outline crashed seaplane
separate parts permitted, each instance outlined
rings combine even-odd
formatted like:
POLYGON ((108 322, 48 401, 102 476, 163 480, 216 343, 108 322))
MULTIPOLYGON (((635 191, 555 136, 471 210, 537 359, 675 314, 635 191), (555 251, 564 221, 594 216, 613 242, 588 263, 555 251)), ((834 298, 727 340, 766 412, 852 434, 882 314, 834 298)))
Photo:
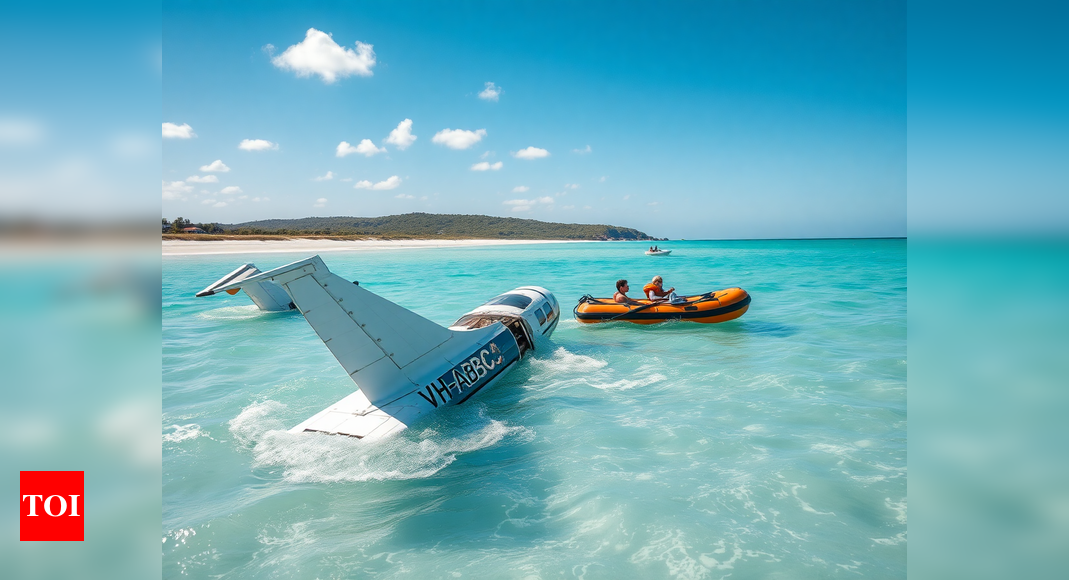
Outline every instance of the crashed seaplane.
POLYGON ((436 409, 465 402, 477 392, 497 382, 531 350, 543 345, 556 327, 561 310, 554 295, 542 287, 524 286, 497 296, 445 328, 330 272, 318 255, 262 273, 251 264, 244 265, 197 294, 201 296, 244 290, 262 311, 298 309, 359 388, 358 390, 291 429, 292 433, 315 432, 376 439, 396 433, 436 409))

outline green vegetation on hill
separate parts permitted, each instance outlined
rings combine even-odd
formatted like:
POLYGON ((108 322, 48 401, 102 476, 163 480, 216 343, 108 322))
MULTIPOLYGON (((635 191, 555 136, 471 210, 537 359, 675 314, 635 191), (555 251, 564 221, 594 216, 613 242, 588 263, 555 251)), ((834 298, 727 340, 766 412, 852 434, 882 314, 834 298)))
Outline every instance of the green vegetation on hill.
POLYGON ((505 218, 480 215, 460 215, 411 213, 399 215, 371 218, 349 217, 313 217, 297 219, 274 219, 232 224, 212 224, 228 235, 290 235, 357 236, 399 238, 444 239, 470 238, 481 239, 551 239, 574 240, 657 240, 636 229, 609 225, 553 223, 527 219, 505 218))

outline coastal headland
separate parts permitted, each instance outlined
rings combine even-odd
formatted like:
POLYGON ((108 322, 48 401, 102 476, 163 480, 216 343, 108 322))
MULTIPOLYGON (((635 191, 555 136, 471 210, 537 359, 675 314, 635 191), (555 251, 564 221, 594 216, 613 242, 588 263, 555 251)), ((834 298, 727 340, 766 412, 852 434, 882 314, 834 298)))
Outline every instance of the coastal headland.
POLYGON ((594 242, 597 240, 510 240, 476 239, 405 239, 401 240, 373 239, 351 239, 305 238, 300 237, 269 239, 253 237, 249 238, 214 236, 215 241, 205 241, 183 236, 183 239, 163 239, 162 244, 162 255, 167 256, 277 253, 303 252, 314 253, 337 251, 442 248, 581 242, 594 242))
POLYGON ((233 224, 195 223, 180 217, 173 221, 163 220, 163 255, 195 255, 249 253, 320 252, 355 250, 477 246, 589 241, 636 240, 660 240, 634 228, 600 224, 569 224, 479 215, 412 213, 371 218, 353 217, 314 217, 295 219, 271 219, 233 224))

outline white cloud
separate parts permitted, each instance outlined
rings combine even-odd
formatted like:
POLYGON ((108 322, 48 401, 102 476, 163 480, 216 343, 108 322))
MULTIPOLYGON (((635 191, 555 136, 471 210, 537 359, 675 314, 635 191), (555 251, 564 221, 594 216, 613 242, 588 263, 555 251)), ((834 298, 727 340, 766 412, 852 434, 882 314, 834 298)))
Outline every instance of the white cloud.
POLYGON ((566 184, 565 183, 564 188, 569 189, 576 189, 580 188, 580 184, 566 184))
POLYGON ((243 192, 241 188, 237 186, 228 186, 220 190, 220 194, 229 195, 240 193, 243 192))
POLYGON ((503 202, 503 205, 508 205, 513 206, 513 211, 529 211, 533 202, 529 200, 519 199, 514 200, 508 200, 503 202))
POLYGON ((629 194, 622 197, 623 200, 627 200, 630 199, 631 195, 629 194))
POLYGON ((496 87, 493 82, 485 82, 485 89, 478 94, 479 98, 490 101, 495 101, 496 103, 499 99, 499 95, 503 92, 500 87, 496 87))
POLYGON ((397 176, 392 176, 386 180, 371 184, 373 183, 367 180, 363 180, 358 182, 354 185, 354 189, 390 190, 397 188, 401 184, 402 180, 397 176))
POLYGON ((318 198, 313 206, 314 207, 324 207, 328 200, 327 198, 318 198))
POLYGON ((269 56, 273 56, 277 48, 272 44, 268 43, 262 46, 262 51, 269 56))
POLYGON ((549 156, 550 154, 547 150, 531 146, 516 152, 512 153, 513 156, 520 159, 529 159, 527 160, 542 158, 549 156))
POLYGON ((218 177, 214 175, 198 176, 200 175, 195 175, 187 177, 186 181, 190 183, 218 183, 218 177))
POLYGON ((230 168, 224 164, 221 160, 216 160, 211 163, 207 165, 199 167, 200 171, 205 172, 217 172, 222 173, 229 172, 230 168))
POLYGON ((486 171, 491 170, 496 171, 501 169, 504 163, 499 161, 498 162, 491 164, 488 162, 484 161, 472 165, 470 169, 473 171, 486 171))
POLYGON ((512 192, 519 193, 527 192, 530 188, 527 186, 520 185, 522 186, 517 186, 512 189, 512 192))
POLYGON ((190 125, 186 124, 178 125, 164 121, 162 124, 162 137, 164 138, 189 139, 196 136, 190 125))
POLYGON ((369 76, 373 74, 372 69, 376 63, 373 45, 357 41, 355 45, 357 49, 344 48, 335 43, 331 35, 310 27, 303 42, 288 47, 280 56, 272 58, 272 64, 281 69, 293 71, 300 77, 307 77, 315 74, 320 76, 325 83, 331 84, 339 77, 347 77, 352 75, 369 76))
POLYGON ((484 159, 484 160, 494 155, 494 152, 491 151, 487 151, 480 155, 480 159, 484 159))
POLYGON ((336 157, 344 157, 351 154, 361 154, 370 157, 377 154, 386 152, 385 148, 377 148, 370 139, 364 139, 355 147, 345 141, 340 142, 336 149, 336 157))
POLYGON ((266 197, 260 198, 262 197, 256 197, 252 199, 253 202, 257 202, 258 203, 262 201, 263 202, 269 202, 271 198, 266 197))
POLYGON ((550 205, 554 203, 554 199, 547 196, 529 200, 527 199, 517 199, 504 201, 502 204, 512 206, 512 211, 517 212, 524 212, 529 211, 537 204, 550 205))
POLYGON ((204 205, 209 205, 215 203, 216 203, 217 199, 206 199, 201 202, 204 205))
POLYGON ((227 203, 221 201, 214 204, 213 203, 213 207, 223 207, 227 206, 227 203))
POLYGON ((313 179, 316 181, 328 181, 333 179, 334 175, 332 171, 328 171, 325 175, 321 176, 318 176, 313 179))
POLYGON ((414 196, 405 194, 399 194, 394 197, 397 199, 414 199, 414 196))
POLYGON ((262 139, 243 139, 237 148, 248 151, 278 150, 278 144, 262 139))
POLYGON ((164 181, 162 184, 162 199, 167 200, 180 200, 184 201, 186 199, 183 194, 189 193, 193 190, 193 186, 189 185, 182 181, 176 181, 168 182, 164 181))
POLYGON ((400 150, 404 150, 418 138, 411 134, 413 121, 406 118, 393 130, 390 133, 385 142, 395 145, 400 150))
POLYGON ((591 146, 587 145, 584 149, 573 149, 572 152, 578 154, 588 154, 592 152, 591 146))
POLYGON ((487 133, 485 129, 480 129, 476 131, 460 130, 462 129, 453 130, 447 128, 435 134, 431 142, 444 145, 452 149, 465 149, 469 148, 480 141, 487 133))
POLYGON ((607 176, 602 176, 601 178, 600 176, 599 182, 605 182, 607 178, 607 176))
POLYGON ((650 202, 646 204, 649 206, 655 206, 660 205, 660 202, 654 201, 655 202, 650 202))
POLYGON ((346 182, 352 182, 354 178, 348 177, 347 178, 343 178, 339 181, 346 182))
POLYGON ((376 147, 372 141, 368 139, 364 139, 355 147, 355 152, 370 157, 379 153, 385 153, 387 149, 376 147))
POLYGON ((391 190, 397 188, 401 183, 401 179, 397 176, 392 176, 386 180, 376 183, 372 187, 373 190, 391 190))
POLYGON ((566 205, 561 207, 564 210, 570 210, 575 208, 575 206, 573 205, 566 205))

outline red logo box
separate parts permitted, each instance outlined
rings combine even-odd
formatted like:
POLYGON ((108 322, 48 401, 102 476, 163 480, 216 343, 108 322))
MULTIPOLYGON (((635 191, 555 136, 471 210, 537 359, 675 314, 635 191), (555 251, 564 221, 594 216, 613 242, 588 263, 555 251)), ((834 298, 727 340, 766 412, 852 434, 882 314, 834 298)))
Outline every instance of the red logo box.
POLYGON ((20 471, 20 541, 84 541, 84 471, 20 471))

